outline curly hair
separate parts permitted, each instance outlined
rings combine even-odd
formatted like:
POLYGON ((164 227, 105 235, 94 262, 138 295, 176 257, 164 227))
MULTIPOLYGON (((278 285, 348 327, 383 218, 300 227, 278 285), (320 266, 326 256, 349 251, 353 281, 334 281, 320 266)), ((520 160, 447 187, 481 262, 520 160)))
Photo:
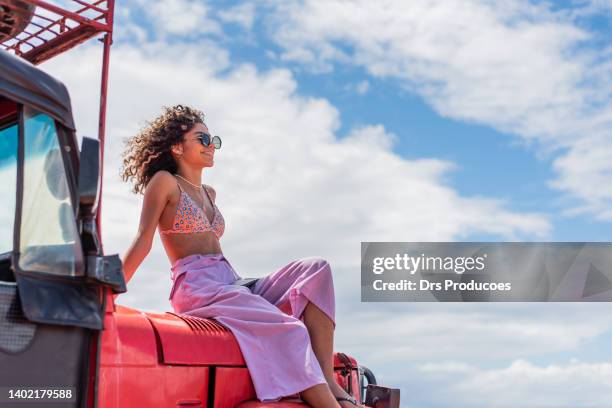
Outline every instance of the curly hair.
POLYGON ((164 170, 175 173, 177 169, 177 164, 170 152, 171 146, 183 140, 184 134, 188 132, 198 123, 204 124, 204 114, 200 111, 181 104, 170 107, 163 106, 164 112, 151 122, 146 122, 146 124, 134 137, 123 139, 126 149, 123 153, 123 165, 120 175, 123 181, 132 181, 134 185, 132 191, 143 194, 148 183, 157 171, 164 170))

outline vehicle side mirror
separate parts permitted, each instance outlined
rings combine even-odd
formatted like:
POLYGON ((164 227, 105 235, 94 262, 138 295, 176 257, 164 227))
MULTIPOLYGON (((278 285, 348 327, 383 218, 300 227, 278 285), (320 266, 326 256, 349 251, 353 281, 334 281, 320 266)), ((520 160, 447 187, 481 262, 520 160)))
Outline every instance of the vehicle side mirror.
POLYGON ((98 208, 100 185, 100 145, 99 140, 87 137, 83 137, 80 155, 79 181, 78 183, 80 215, 86 218, 94 217, 98 208))
POLYGON ((81 236, 86 257, 86 274, 89 279, 110 287, 114 293, 123 293, 127 291, 121 260, 117 254, 104 256, 98 234, 96 220, 96 215, 99 201, 100 187, 100 144, 98 140, 83 136, 80 155, 79 182, 78 186, 79 200, 79 211, 82 224, 81 236))

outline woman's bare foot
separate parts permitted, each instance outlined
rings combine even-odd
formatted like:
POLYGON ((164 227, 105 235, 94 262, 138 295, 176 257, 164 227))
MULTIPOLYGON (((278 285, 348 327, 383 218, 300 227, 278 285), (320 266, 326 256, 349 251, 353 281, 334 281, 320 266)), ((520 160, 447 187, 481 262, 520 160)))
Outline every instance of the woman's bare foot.
MULTIPOLYGON (((354 398, 343 389, 339 384, 334 381, 334 383, 330 387, 332 394, 336 397, 354 398)), ((350 401, 342 400, 337 403, 343 408, 367 408, 366 406, 358 403, 354 404, 350 401)))

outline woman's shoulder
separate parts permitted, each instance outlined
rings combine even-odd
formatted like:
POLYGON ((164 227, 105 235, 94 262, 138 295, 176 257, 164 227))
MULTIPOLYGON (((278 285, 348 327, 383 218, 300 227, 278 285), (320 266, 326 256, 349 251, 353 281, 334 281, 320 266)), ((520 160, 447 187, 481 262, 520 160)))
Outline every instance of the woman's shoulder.
POLYGON ((162 184, 168 186, 176 185, 177 183, 176 178, 173 174, 166 170, 158 170, 160 171, 155 172, 151 178, 150 183, 162 184))
POLYGON ((162 169, 155 172, 151 178, 151 180, 156 179, 164 180, 165 181, 172 180, 176 180, 175 176, 167 170, 162 169))
POLYGON ((176 178, 169 171, 165 170, 159 170, 152 176, 148 184, 147 188, 154 188, 157 190, 162 190, 170 194, 174 192, 174 190, 178 190, 176 178))

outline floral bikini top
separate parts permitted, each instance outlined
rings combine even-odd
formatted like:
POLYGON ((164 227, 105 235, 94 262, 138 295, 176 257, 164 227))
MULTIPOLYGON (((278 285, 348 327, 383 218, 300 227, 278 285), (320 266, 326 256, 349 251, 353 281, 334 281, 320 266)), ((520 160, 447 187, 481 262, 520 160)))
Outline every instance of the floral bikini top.
POLYGON ((225 226, 224 219, 216 205, 210 198, 208 193, 208 189, 204 187, 207 196, 214 209, 214 216, 211 224, 203 209, 196 205, 189 195, 183 191, 181 185, 177 181, 180 191, 180 197, 173 223, 173 227, 169 229, 159 231, 161 235, 175 233, 196 233, 200 232, 213 231, 219 240, 223 234, 225 226))

